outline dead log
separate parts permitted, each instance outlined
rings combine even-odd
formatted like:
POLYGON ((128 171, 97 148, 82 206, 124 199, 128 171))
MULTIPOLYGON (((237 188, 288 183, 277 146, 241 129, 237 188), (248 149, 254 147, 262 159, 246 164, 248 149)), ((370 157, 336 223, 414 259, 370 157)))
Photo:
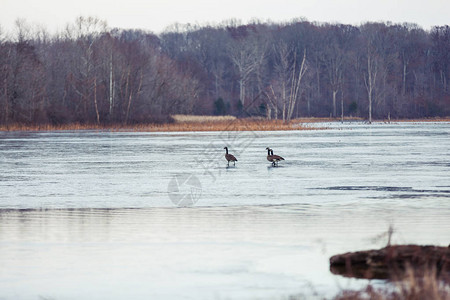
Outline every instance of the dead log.
POLYGON ((349 277, 372 279, 399 279, 407 268, 411 267, 417 272, 424 272, 431 269, 436 271, 436 275, 450 278, 450 247, 429 246, 409 245, 395 245, 376 250, 371 250, 345 253, 330 257, 330 270, 333 274, 337 274, 349 277))

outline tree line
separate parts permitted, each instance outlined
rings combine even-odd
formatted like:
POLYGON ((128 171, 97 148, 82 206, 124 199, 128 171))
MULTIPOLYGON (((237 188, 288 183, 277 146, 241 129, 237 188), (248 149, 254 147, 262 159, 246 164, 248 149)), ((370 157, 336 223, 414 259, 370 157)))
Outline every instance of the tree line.
POLYGON ((300 19, 285 23, 253 22, 245 25, 233 19, 214 26, 174 25, 158 35, 142 30, 111 29, 100 19, 89 17, 79 17, 60 32, 50 35, 45 29, 33 28, 23 20, 17 20, 13 34, 8 35, 0 29, 0 124, 20 123, 31 124, 95 123, 99 124, 168 122, 171 114, 232 114, 238 116, 257 116, 288 121, 297 117, 330 117, 351 116, 371 119, 448 116, 450 111, 449 77, 450 73, 450 26, 433 27, 429 32, 414 24, 366 23, 359 26, 310 22, 300 19))

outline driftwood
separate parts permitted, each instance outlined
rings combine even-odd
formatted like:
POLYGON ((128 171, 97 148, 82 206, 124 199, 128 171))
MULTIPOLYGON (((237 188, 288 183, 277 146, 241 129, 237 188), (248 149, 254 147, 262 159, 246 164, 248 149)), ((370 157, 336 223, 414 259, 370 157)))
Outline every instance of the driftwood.
POLYGON ((372 250, 353 252, 332 256, 330 259, 330 269, 332 273, 350 277, 370 279, 400 279, 405 270, 409 267, 413 268, 415 272, 425 272, 428 270, 435 270, 437 275, 450 278, 450 247, 407 245, 386 246, 388 247, 377 250, 372 250))

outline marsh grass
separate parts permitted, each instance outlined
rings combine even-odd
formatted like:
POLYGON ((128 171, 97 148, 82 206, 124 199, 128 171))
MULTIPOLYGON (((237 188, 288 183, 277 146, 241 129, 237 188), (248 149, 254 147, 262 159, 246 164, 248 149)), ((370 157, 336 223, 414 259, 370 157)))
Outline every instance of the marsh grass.
MULTIPOLYGON (((188 119, 188 121, 176 121, 175 123, 169 124, 153 125, 149 131, 269 131, 292 130, 312 130, 316 128, 304 126, 296 122, 292 122, 289 124, 283 123, 282 121, 274 120, 244 119, 212 119, 206 118, 199 121, 193 121, 192 119, 188 119)), ((137 130, 141 129, 145 132, 147 128, 144 124, 143 128, 138 127, 137 130)))
MULTIPOLYGON (((0 125, 0 131, 65 131, 88 130, 111 131, 161 132, 214 131, 272 131, 295 130, 316 130, 324 128, 311 127, 307 124, 312 123, 339 122, 340 118, 300 118, 292 120, 290 123, 285 123, 281 120, 267 120, 263 118, 245 118, 239 119, 233 116, 207 116, 185 115, 172 115, 173 123, 164 123, 158 124, 154 123, 144 124, 85 124, 75 123, 58 125, 46 124, 29 125, 25 124, 20 124, 0 125)), ((450 122, 450 118, 431 118, 427 119, 401 120, 391 119, 390 122, 450 122)), ((364 119, 346 117, 343 121, 364 121, 364 119)), ((376 122, 384 122, 382 121, 373 121, 376 122)))
POLYGON ((438 117, 432 118, 414 119, 392 119, 389 121, 394 122, 410 122, 414 123, 423 122, 450 122, 450 116, 448 117, 438 117))
POLYGON ((439 274, 435 267, 421 268, 413 268, 409 266, 399 275, 394 274, 390 277, 393 279, 382 287, 375 287, 369 283, 366 287, 361 290, 344 290, 337 295, 333 300, 361 300, 365 299, 378 300, 446 300, 450 299, 450 279, 447 274, 439 274))
POLYGON ((175 123, 157 124, 135 124, 131 125, 115 124, 108 125, 86 124, 47 125, 26 125, 20 124, 4 125, 0 125, 0 131, 69 131, 74 130, 125 131, 148 132, 176 132, 199 131, 269 131, 292 130, 316 130, 318 129, 302 125, 300 122, 294 121, 288 124, 284 123, 279 120, 264 120, 248 118, 244 119, 212 117, 214 118, 194 116, 196 118, 189 118, 185 116, 175 118, 175 123))
POLYGON ((177 114, 179 115, 171 115, 171 117, 176 121, 174 122, 182 123, 186 123, 191 122, 195 123, 208 122, 216 122, 233 121, 237 119, 235 116, 228 115, 222 116, 210 116, 190 115, 183 115, 177 114))

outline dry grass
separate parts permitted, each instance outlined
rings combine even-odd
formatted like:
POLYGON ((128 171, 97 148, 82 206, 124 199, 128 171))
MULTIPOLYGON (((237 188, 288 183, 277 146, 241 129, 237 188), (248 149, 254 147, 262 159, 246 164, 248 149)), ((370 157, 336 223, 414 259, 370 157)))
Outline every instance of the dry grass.
POLYGON ((236 119, 236 118, 237 117, 228 115, 226 116, 210 116, 190 115, 171 115, 172 118, 178 123, 182 122, 185 123, 190 123, 195 122, 193 123, 212 122, 217 122, 232 121, 236 119))
POLYGON ((304 130, 313 129, 315 128, 304 127, 297 123, 286 124, 281 121, 272 120, 242 119, 225 120, 213 119, 209 121, 204 120, 200 122, 192 121, 188 121, 178 122, 171 124, 152 125, 151 129, 149 130, 144 124, 142 128, 135 128, 138 130, 142 129, 142 131, 268 131, 293 130, 304 130))
POLYGON ((74 124, 55 125, 47 124, 34 125, 18 124, 0 125, 0 131, 57 131, 62 130, 60 131, 68 130, 98 130, 102 129, 99 125, 83 124, 74 123, 74 124))
MULTIPOLYGON (((435 117, 433 118, 411 119, 390 119, 390 121, 387 119, 374 119, 373 121, 374 123, 379 122, 394 122, 392 123, 400 122, 398 123, 405 122, 413 122, 411 123, 418 122, 450 122, 450 117, 435 117)), ((294 122, 303 123, 308 123, 329 122, 340 122, 342 118, 338 117, 334 118, 329 118, 323 117, 325 118, 308 117, 310 118, 300 118, 293 120, 294 122)), ((354 117, 344 117, 344 121, 368 121, 366 118, 354 117)))
MULTIPOLYGON (((179 131, 183 132, 190 131, 271 131, 294 130, 316 130, 321 128, 312 128, 304 125, 310 123, 333 122, 340 121, 340 118, 301 118, 292 120, 290 124, 286 124, 279 120, 268 120, 261 118, 252 118, 238 119, 233 116, 202 116, 180 115, 173 115, 172 117, 176 123, 158 124, 136 124, 132 125, 114 124, 107 125, 89 124, 81 124, 77 123, 60 125, 52 125, 48 124, 40 125, 26 125, 22 124, 0 125, 0 131, 63 131, 78 130, 121 131, 161 132, 175 132, 179 131)), ((409 120, 391 120, 391 122, 450 122, 450 117, 446 118, 413 119, 409 120)), ((364 121, 360 118, 348 118, 343 119, 349 120, 364 121)))
MULTIPOLYGON (((450 122, 450 117, 436 117, 434 118, 413 119, 392 119, 389 121, 394 122, 450 122)), ((386 121, 388 120, 384 120, 382 121, 386 121)))
MULTIPOLYGON (((293 120, 293 122, 302 123, 316 123, 335 122, 340 122, 342 118, 338 117, 334 118, 324 117, 308 117, 306 118, 298 118, 293 120)), ((364 118, 354 117, 344 117, 344 121, 362 121, 366 120, 364 118)))
POLYGON ((21 124, 5 125, 0 125, 0 131, 58 131, 81 130, 93 130, 126 131, 149 132, 176 132, 199 131, 268 131, 291 130, 314 130, 318 129, 301 126, 298 122, 293 122, 286 124, 278 120, 239 119, 230 119, 226 118, 222 119, 213 116, 213 119, 205 118, 204 121, 194 121, 194 119, 184 118, 185 121, 178 121, 174 123, 162 124, 146 124, 124 125, 120 124, 108 125, 86 124, 50 125, 25 125, 21 124))
POLYGON ((387 286, 383 288, 375 288, 370 284, 362 290, 356 291, 345 290, 335 297, 334 300, 361 300, 365 299, 378 300, 446 300, 450 299, 450 278, 446 275, 439 276, 437 273, 435 268, 431 268, 424 270, 414 270, 413 268, 409 267, 404 275, 393 282, 391 286, 387 286))

